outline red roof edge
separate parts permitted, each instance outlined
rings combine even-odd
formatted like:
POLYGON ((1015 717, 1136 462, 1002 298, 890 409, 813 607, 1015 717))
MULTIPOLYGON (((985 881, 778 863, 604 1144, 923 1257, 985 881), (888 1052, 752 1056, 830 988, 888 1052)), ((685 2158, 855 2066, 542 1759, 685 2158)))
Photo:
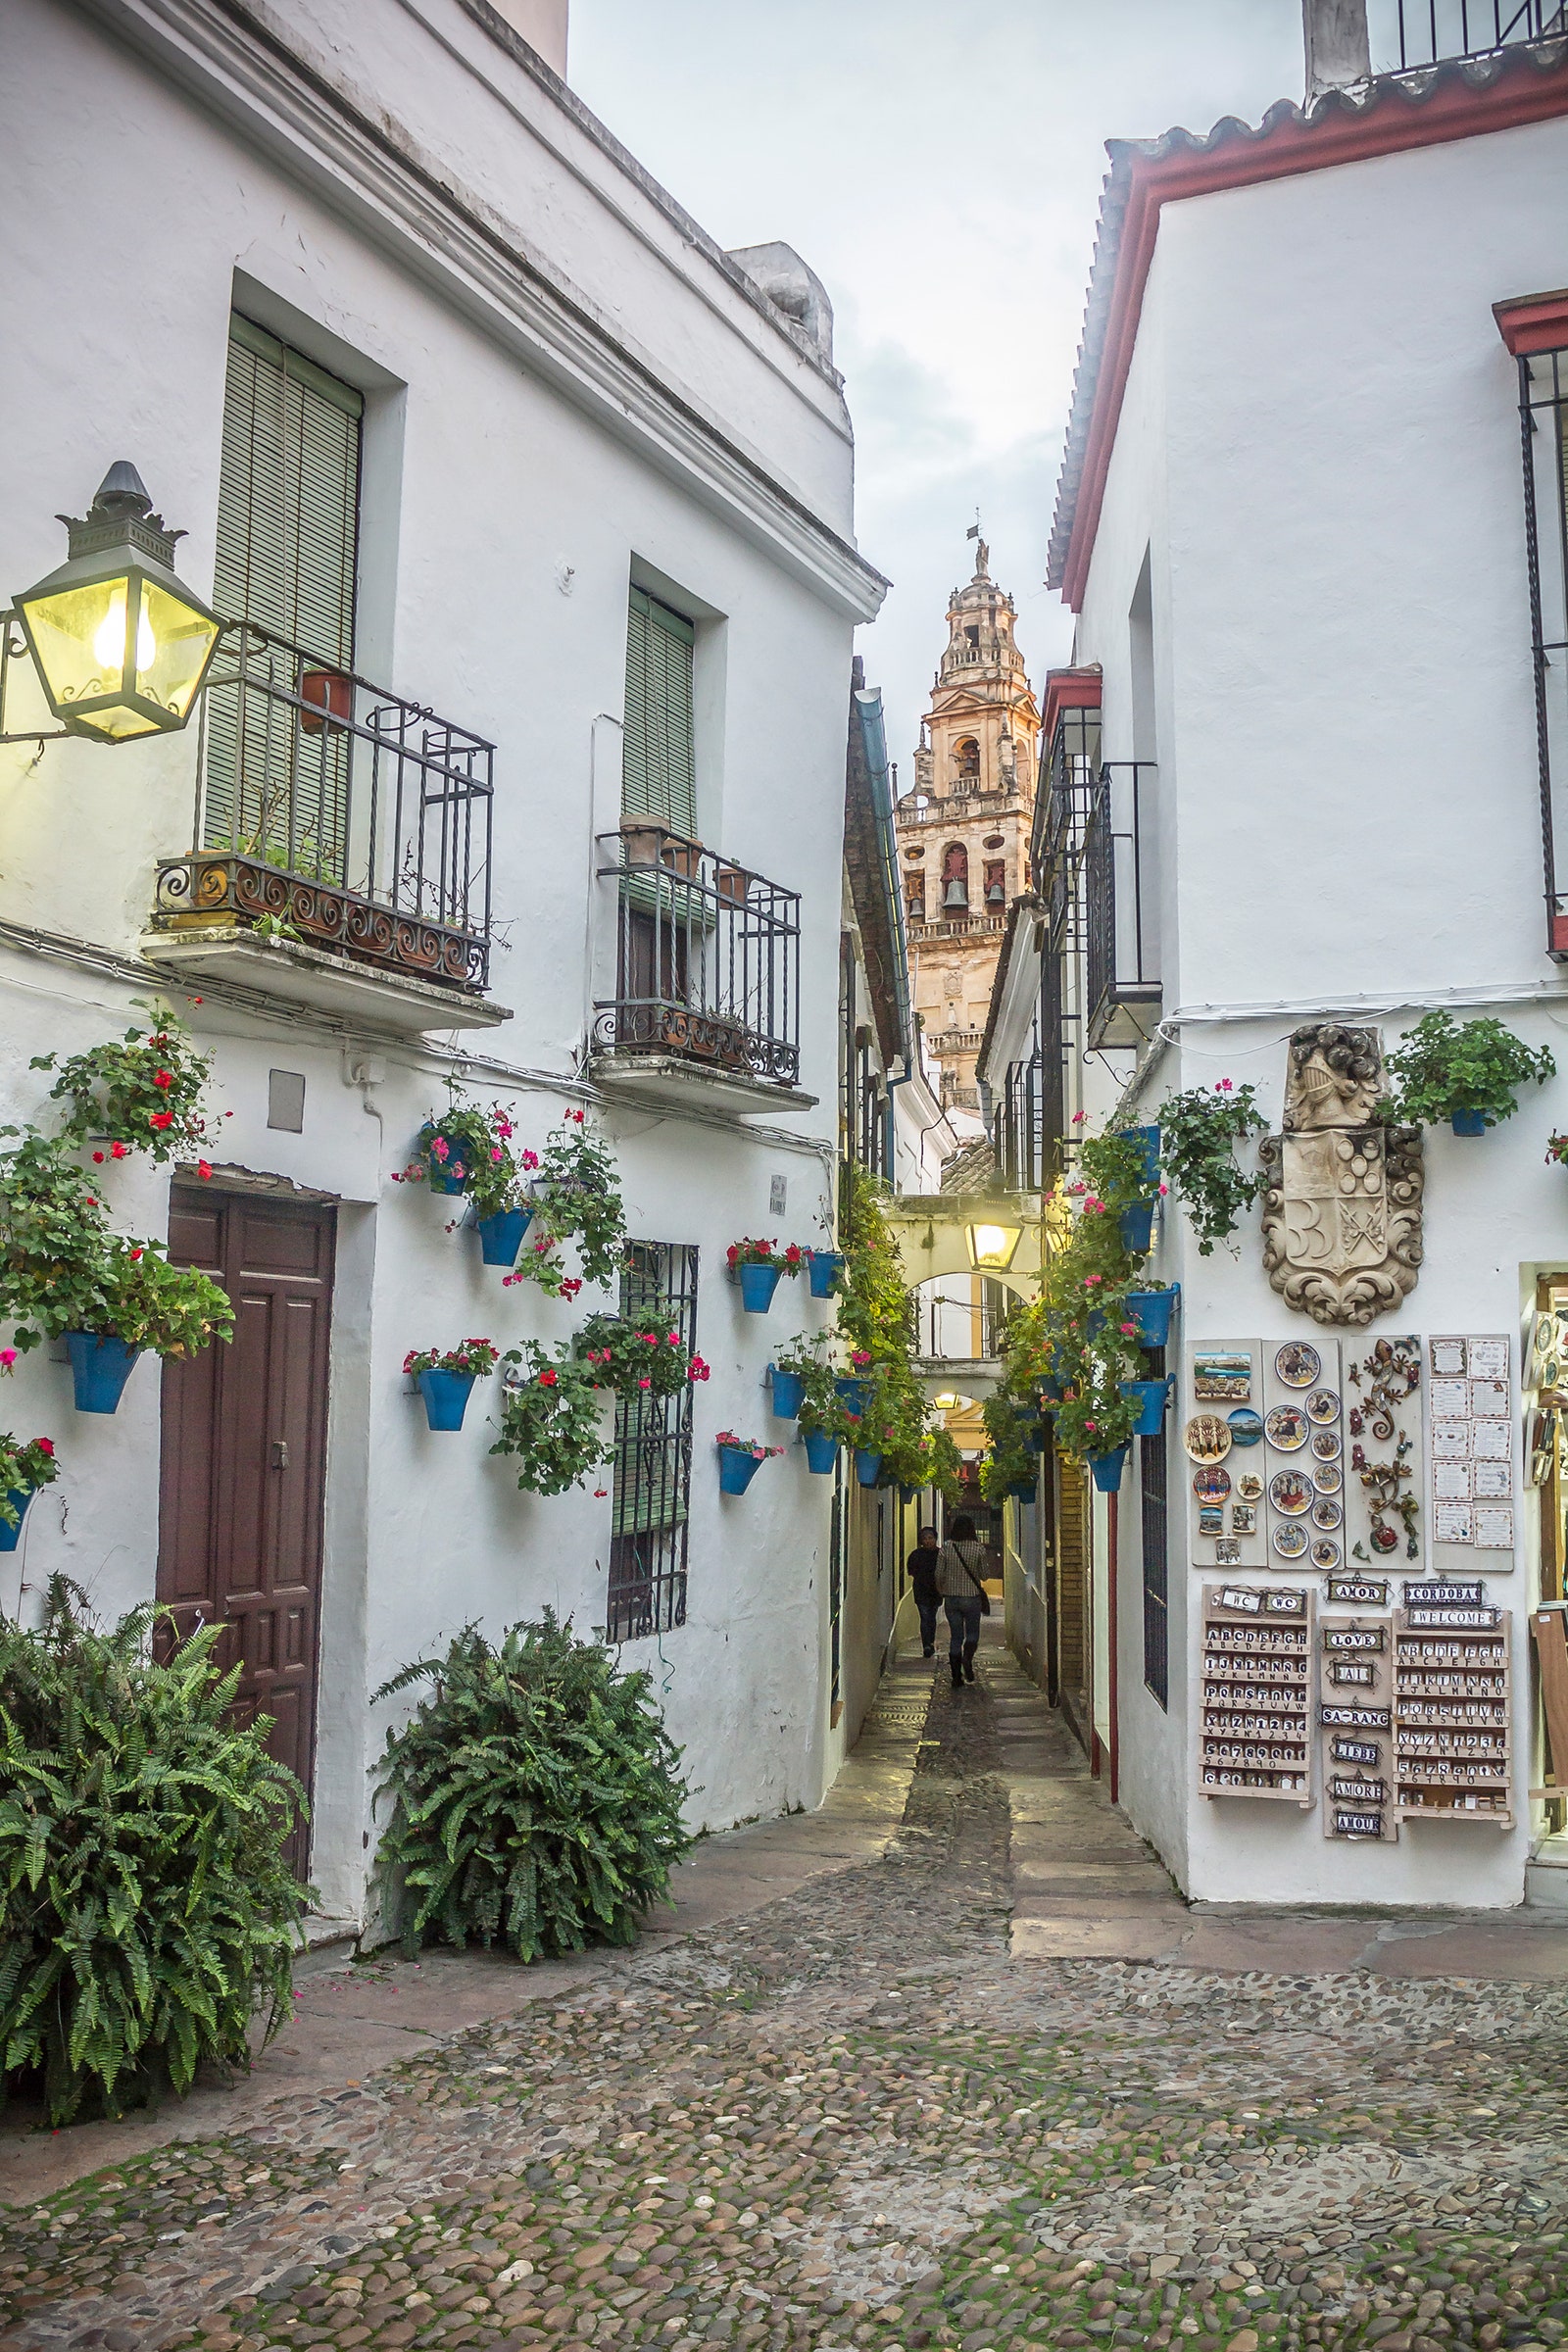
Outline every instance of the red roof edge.
POLYGON ((1042 709, 1042 741, 1048 757, 1060 713, 1067 710, 1100 708, 1102 703, 1102 675, 1100 664, 1050 670, 1046 676, 1042 709))
POLYGON ((1568 348, 1568 288, 1494 303, 1494 314, 1506 348, 1516 357, 1568 348))
POLYGON ((1059 589, 1073 611, 1080 611, 1163 204, 1522 126, 1568 114, 1568 43, 1517 45, 1486 60, 1451 61, 1419 74, 1379 77, 1362 94, 1331 93, 1308 112, 1285 103, 1272 109, 1257 131, 1227 118, 1202 141, 1182 130, 1149 142, 1113 142, 1101 237, 1112 282, 1104 295, 1092 283, 1048 567, 1048 586, 1059 589))

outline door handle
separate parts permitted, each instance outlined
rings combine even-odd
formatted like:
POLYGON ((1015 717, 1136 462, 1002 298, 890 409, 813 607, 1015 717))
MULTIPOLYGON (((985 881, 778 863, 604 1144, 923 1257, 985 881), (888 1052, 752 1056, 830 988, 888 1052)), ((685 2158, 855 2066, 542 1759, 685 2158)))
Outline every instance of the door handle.
POLYGON ((286 1469, 288 1465, 288 1447, 286 1440, 273 1441, 271 1451, 272 1455, 272 1466, 277 1469, 286 1469))

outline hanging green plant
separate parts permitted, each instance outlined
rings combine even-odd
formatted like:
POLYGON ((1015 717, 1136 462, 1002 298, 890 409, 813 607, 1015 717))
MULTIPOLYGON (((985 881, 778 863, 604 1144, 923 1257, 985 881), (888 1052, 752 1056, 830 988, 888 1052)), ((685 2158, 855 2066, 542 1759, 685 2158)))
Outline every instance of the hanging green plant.
POLYGON ((561 1126, 546 1142, 531 1190, 538 1223, 552 1241, 571 1240, 575 1246, 583 1276, 595 1285, 610 1285, 619 1273, 625 1244, 625 1216, 615 1160, 602 1134, 588 1126, 584 1111, 568 1109, 561 1126))
POLYGON ((521 1464, 516 1482, 521 1490, 547 1494, 560 1494, 582 1482, 590 1472, 613 1459, 613 1446, 607 1434, 601 1391, 591 1367, 578 1360, 569 1345, 549 1352, 536 1342, 528 1340, 501 1359, 513 1369, 503 1393, 499 1416, 500 1435, 489 1452, 516 1457, 521 1464))
MULTIPOLYGON (((100 1136, 109 1146, 108 1157, 121 1158, 132 1152, 148 1152, 156 1161, 198 1156, 215 1146, 218 1126, 203 1102, 211 1072, 211 1055, 199 1049, 184 1024, 170 1006, 150 1005, 151 1027, 128 1029, 121 1040, 96 1046, 60 1063, 55 1054, 32 1057, 29 1068, 59 1072, 48 1098, 68 1105, 62 1140, 79 1149, 100 1136)), ((93 1151, 94 1161, 103 1162, 107 1154, 102 1148, 93 1151)))
POLYGON ((1260 1199, 1268 1184, 1266 1171, 1244 1171, 1237 1163, 1235 1146, 1265 1130, 1266 1122, 1257 1106, 1256 1088, 1249 1082, 1238 1087, 1226 1078, 1210 1089, 1195 1089, 1169 1096, 1159 1106, 1160 1162, 1192 1225, 1201 1256, 1211 1254, 1216 1242, 1228 1240, 1244 1214, 1260 1199))
POLYGON ((36 1632, 0 1619, 0 2080, 8 2096, 41 2087, 51 2124, 64 2126, 88 2104, 114 2117, 130 2104, 188 2089, 200 2065, 248 2069, 258 2013, 265 2044, 284 2022, 290 2008, 291 1953, 311 1898, 282 1859, 295 1820, 309 1809, 298 1782, 267 1753, 268 1716, 236 1724, 232 1709, 242 1668, 220 1672, 211 1655, 224 1628, 207 1625, 162 1659, 151 1652, 157 1611, 146 1605, 100 1632, 75 1586, 53 1578, 36 1632))
POLYGON ((687 1790, 645 1672, 621 1673, 603 1644, 582 1642, 547 1609, 540 1623, 514 1625, 494 1647, 470 1625, 454 1639, 443 1656, 411 1665, 374 1693, 378 1702, 423 1681, 436 1686, 406 1725, 388 1732, 378 1797, 390 1796, 394 1810, 377 1851, 376 1874, 389 1927, 411 1958, 425 1942, 502 1944, 522 1961, 582 1949, 589 1941, 629 1944, 692 1840, 680 1818, 687 1790))
POLYGON ((12 1497, 19 1495, 26 1498, 58 1478, 59 1468, 53 1441, 46 1437, 23 1443, 9 1433, 0 1433, 0 1520, 13 1529, 20 1527, 21 1511, 12 1497))
POLYGON ((609 1313, 590 1314, 576 1334, 574 1343, 579 1359, 591 1369, 595 1386, 624 1396, 676 1395, 690 1383, 709 1380, 710 1370, 701 1357, 684 1348, 678 1330, 657 1321, 645 1324, 609 1313))
POLYGON ((1386 1060, 1387 1071, 1397 1081, 1396 1093, 1378 1108, 1387 1122, 1429 1126, 1451 1120, 1459 1132, 1477 1132, 1511 1117, 1518 1109, 1517 1089, 1530 1083, 1543 1084, 1556 1072, 1555 1058, 1546 1047, 1534 1051, 1494 1016, 1481 1016, 1457 1025, 1446 1009, 1424 1013, 1386 1060))
POLYGON ((1038 1416, 1027 1415, 1012 1398, 1000 1394, 984 1399, 980 1412, 991 1443, 980 1468, 981 1496, 990 1504, 998 1504, 1016 1488, 1035 1485, 1039 1453, 1028 1445, 1026 1434, 1032 1423, 1038 1429, 1038 1416))

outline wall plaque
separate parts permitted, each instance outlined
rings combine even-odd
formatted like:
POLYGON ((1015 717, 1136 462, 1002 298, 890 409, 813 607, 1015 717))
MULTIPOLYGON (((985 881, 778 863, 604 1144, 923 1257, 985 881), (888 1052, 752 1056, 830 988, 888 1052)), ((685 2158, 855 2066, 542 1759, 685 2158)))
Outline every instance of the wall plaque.
POLYGON ((1319 1621, 1320 1694, 1318 1716, 1329 1803, 1324 1807, 1324 1836, 1394 1842, 1398 1835, 1398 1814, 1390 1799, 1394 1769, 1390 1628, 1387 1622, 1368 1623, 1360 1618, 1323 1615, 1319 1621), (1347 1727, 1379 1737, 1344 1738, 1347 1727), (1362 1768, 1348 1779, 1342 1768, 1348 1762, 1362 1768), (1348 1686, 1359 1693, 1359 1703, 1348 1705, 1348 1686))
MULTIPOLYGON (((1489 1606, 1460 1605, 1446 1609, 1408 1605, 1395 1613, 1395 1730, 1397 1810, 1403 1820, 1442 1818, 1511 1827, 1511 1676, 1509 1612, 1489 1606)), ((1409 1584, 1407 1595, 1424 1592, 1422 1584, 1409 1584)), ((1453 1589, 1467 1593, 1474 1588, 1461 1584, 1453 1589)))
POLYGON ((1506 1335, 1458 1335, 1430 1338, 1427 1344, 1431 1431, 1433 1534, 1436 1542, 1513 1554, 1515 1539, 1513 1468, 1515 1446, 1512 1414, 1511 1348, 1506 1335))
POLYGON ((1293 1588, 1202 1587, 1202 1678, 1199 1737, 1200 1788, 1206 1797, 1247 1796, 1288 1800, 1307 1809, 1313 1801, 1310 1683, 1313 1594, 1293 1588))
POLYGON ((1270 1182, 1262 1202, 1263 1266, 1285 1302, 1325 1325, 1359 1326, 1397 1306, 1417 1282, 1422 1252, 1423 1142, 1419 1128, 1383 1126, 1374 1108, 1387 1090, 1379 1031, 1321 1021, 1297 1030, 1290 1041, 1283 1134, 1263 1139, 1259 1154, 1270 1182))

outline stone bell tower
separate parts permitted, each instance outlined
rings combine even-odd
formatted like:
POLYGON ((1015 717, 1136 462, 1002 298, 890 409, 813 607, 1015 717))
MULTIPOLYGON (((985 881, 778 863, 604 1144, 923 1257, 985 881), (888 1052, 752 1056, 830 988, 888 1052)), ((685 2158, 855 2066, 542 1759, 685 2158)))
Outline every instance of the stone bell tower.
POLYGON ((1014 637, 1014 601, 990 577, 988 545, 979 540, 973 578, 952 593, 947 615, 949 632, 915 757, 915 789, 898 804, 897 821, 916 1010, 922 1014, 928 1051, 941 1065, 944 1107, 979 1116, 975 1070, 1009 905, 1026 886, 1040 715, 1014 637))

